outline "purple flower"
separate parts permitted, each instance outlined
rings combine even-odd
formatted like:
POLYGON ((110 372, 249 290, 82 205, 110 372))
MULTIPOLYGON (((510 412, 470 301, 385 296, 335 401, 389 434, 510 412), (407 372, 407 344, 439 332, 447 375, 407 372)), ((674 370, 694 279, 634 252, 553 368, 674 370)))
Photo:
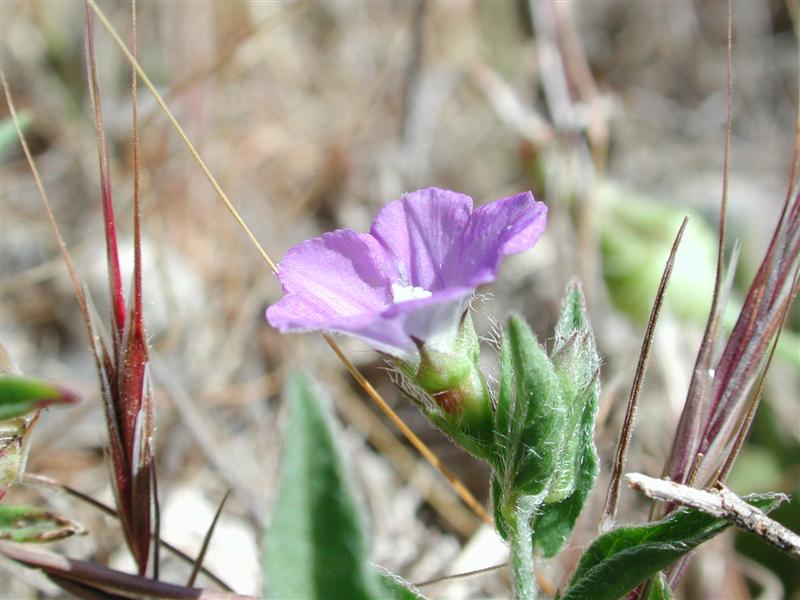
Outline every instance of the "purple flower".
POLYGON ((335 331, 360 338, 377 350, 405 360, 418 360, 418 353, 414 338, 445 351, 455 338, 460 320, 477 286, 495 280, 502 256, 523 251, 532 246, 542 234, 546 223, 547 207, 526 192, 484 205, 473 211, 471 197, 434 187, 408 193, 384 207, 377 215, 367 235, 344 228, 301 243, 288 250, 279 266, 278 275, 286 295, 267 310, 267 321, 282 332, 316 330, 335 331))

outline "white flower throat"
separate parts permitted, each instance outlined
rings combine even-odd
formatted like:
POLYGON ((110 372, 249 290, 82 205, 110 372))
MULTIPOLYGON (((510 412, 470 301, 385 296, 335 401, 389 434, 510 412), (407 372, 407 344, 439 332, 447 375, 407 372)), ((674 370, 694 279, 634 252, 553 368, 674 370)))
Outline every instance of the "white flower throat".
POLYGON ((391 283, 391 289, 394 303, 404 302, 428 297, 432 295, 432 292, 421 287, 391 283))

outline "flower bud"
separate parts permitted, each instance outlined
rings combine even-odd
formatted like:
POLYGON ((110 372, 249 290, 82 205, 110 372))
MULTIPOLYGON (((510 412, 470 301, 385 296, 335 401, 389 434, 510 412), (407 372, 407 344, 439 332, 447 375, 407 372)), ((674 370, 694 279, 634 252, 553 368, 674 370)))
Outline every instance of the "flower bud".
POLYGON ((421 343, 418 346, 420 361, 415 377, 415 382, 428 393, 448 416, 469 425, 491 425, 492 417, 489 390, 478 363, 479 355, 479 341, 471 317, 467 311, 462 318, 457 335, 450 349, 444 350, 421 343))

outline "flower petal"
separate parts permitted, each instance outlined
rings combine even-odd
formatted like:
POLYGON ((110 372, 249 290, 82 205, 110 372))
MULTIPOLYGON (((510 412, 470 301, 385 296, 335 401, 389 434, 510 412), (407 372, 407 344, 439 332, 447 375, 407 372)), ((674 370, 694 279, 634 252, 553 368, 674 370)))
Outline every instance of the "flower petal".
POLYGON ((402 284, 416 286, 431 291, 443 289, 452 283, 450 277, 461 253, 461 239, 468 224, 472 206, 472 199, 465 195, 436 188, 428 188, 405 194, 402 198, 387 205, 377 215, 370 230, 371 234, 394 256, 396 268, 402 284))
POLYGON ((277 303, 268 308, 267 317, 270 323, 281 331, 324 328, 333 320, 366 315, 379 315, 392 301, 390 282, 394 277, 391 262, 384 249, 370 236, 344 228, 304 242, 290 249, 280 263, 278 275, 286 295, 277 303))
POLYGON ((530 191, 480 206, 472 215, 463 240, 463 249, 454 279, 453 285, 475 286, 495 279, 502 256, 521 252, 535 244, 545 229, 547 213, 547 207, 544 203, 535 201, 530 191))
POLYGON ((384 313, 385 318, 402 319, 404 331, 409 340, 413 337, 424 342, 431 347, 438 348, 444 351, 449 350, 457 334, 458 326, 474 292, 474 288, 453 287, 435 292, 429 297, 403 302, 393 306, 384 313))

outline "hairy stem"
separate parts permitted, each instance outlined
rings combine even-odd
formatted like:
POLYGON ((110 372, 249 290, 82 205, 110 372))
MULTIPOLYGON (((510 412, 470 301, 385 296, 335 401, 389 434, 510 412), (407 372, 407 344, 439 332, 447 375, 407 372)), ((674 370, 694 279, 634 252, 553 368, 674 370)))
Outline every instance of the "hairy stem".
POLYGON ((532 530, 530 522, 532 513, 527 507, 522 507, 518 505, 506 512, 505 517, 509 525, 511 561, 511 574, 514 590, 514 600, 535 600, 537 591, 534 573, 534 566, 532 542, 532 530))

